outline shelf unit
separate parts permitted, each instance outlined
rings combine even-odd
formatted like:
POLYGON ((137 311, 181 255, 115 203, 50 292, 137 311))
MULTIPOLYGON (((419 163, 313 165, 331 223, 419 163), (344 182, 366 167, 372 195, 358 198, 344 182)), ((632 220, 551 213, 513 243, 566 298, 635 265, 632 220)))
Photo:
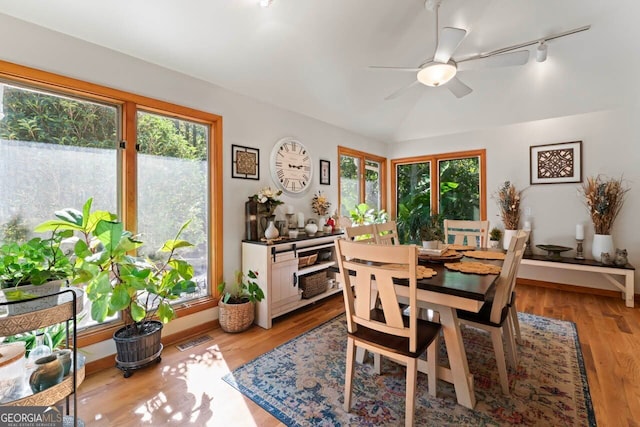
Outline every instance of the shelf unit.
POLYGON ((66 415, 63 421, 63 425, 83 426, 84 424, 77 416, 77 388, 84 379, 85 375, 84 363, 80 364, 75 344, 77 340, 76 330, 76 321, 77 313, 82 309, 82 291, 77 296, 77 288, 67 288, 50 295, 34 298, 30 300, 4 302, 0 303, 0 307, 8 307, 57 296, 57 305, 16 314, 9 314, 0 317, 0 336, 9 336, 30 331, 61 323, 66 323, 66 343, 69 348, 71 332, 73 345, 73 360, 72 371, 59 383, 43 391, 33 394, 26 393, 11 401, 0 403, 3 406, 51 406, 65 399, 66 403, 66 415), (73 394, 73 418, 69 413, 69 398, 73 394))
POLYGON ((342 292, 340 283, 336 280, 336 285, 322 293, 309 298, 302 299, 302 291, 299 287, 300 277, 326 270, 328 279, 337 279, 336 274, 329 268, 336 265, 334 245, 335 240, 342 237, 342 234, 328 234, 314 237, 286 240, 272 244, 253 241, 243 241, 242 248, 242 269, 244 273, 250 270, 256 271, 258 276, 257 282, 264 292, 265 298, 260 302, 256 304, 256 312, 255 323, 266 329, 272 328, 272 320, 277 317, 320 300, 329 296, 342 292), (317 262, 309 266, 298 266, 299 258, 314 253, 319 254, 317 262))

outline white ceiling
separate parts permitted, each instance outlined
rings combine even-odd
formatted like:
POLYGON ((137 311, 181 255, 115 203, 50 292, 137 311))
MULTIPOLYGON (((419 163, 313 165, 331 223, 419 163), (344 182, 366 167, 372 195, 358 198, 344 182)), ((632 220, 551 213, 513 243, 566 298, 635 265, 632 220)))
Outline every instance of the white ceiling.
POLYGON ((470 31, 453 58, 494 50, 589 24, 589 31, 550 41, 547 62, 535 63, 534 45, 529 63, 521 67, 468 71, 458 75, 475 92, 457 100, 447 89, 417 85, 396 100, 384 101, 385 96, 416 79, 413 73, 368 69, 368 64, 415 67, 431 57, 435 48, 435 16, 424 8, 424 0, 275 0, 269 9, 260 8, 255 0, 19 0, 0 0, 0 12, 190 75, 232 90, 385 142, 392 142, 613 108, 637 103, 639 98, 640 50, 639 0, 443 0, 439 26, 456 26, 470 31))

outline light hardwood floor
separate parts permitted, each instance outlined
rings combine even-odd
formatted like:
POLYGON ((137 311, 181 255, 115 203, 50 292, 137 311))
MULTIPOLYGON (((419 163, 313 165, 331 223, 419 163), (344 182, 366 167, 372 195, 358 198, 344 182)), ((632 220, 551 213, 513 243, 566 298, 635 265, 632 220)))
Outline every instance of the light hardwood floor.
MULTIPOLYGON (((111 368, 87 377, 78 392, 80 416, 88 426, 220 426, 225 427, 248 426, 282 426, 276 419, 220 379, 223 375, 273 348, 343 312, 343 298, 338 295, 276 321, 273 328, 267 331, 255 326, 242 334, 227 334, 218 329, 207 332, 214 339, 182 352, 178 351, 174 345, 166 347, 160 364, 136 372, 131 378, 125 379, 117 369, 111 368)), ((640 308, 626 308, 622 299, 569 292, 546 288, 517 285, 519 311, 576 322, 584 358, 598 426, 640 426, 640 308)))

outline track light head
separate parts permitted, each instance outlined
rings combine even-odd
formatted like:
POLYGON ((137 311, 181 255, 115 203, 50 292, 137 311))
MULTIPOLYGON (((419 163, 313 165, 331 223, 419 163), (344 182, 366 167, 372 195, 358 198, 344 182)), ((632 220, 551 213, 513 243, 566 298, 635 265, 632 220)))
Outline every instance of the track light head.
POLYGON ((536 50, 536 61, 538 62, 542 62, 546 61, 547 57, 547 44, 543 41, 540 41, 536 50))

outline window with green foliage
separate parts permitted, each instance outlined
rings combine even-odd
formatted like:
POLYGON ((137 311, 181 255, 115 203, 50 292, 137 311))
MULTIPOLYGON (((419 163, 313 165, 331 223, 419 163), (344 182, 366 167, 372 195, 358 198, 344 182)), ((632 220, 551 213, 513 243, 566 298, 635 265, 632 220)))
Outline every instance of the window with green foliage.
MULTIPOLYGON (((217 133, 219 117, 163 102, 22 67, 0 61, 0 189, 0 242, 23 242, 35 237, 34 226, 52 217, 55 211, 70 207, 81 209, 84 201, 92 196, 95 209, 118 213, 130 231, 143 233, 145 244, 140 253, 152 259, 160 259, 156 251, 165 240, 172 238, 184 222, 192 220, 184 237, 196 245, 186 256, 195 267, 199 291, 191 299, 212 296, 211 277, 221 277, 221 227, 212 221, 222 215, 212 213, 210 197, 220 197, 221 173, 209 165, 221 165, 221 142, 219 137, 213 152, 212 133, 217 133), (12 80, 15 75, 21 75, 20 80, 12 80), (210 240, 214 232, 216 237, 215 243, 210 240)), ((204 298, 201 306, 192 302, 180 308, 191 312, 214 306, 212 298, 204 298)))
POLYGON ((383 210, 386 204, 385 195, 385 178, 386 158, 338 146, 339 168, 339 178, 340 192, 339 197, 340 215, 347 216, 360 204, 365 203, 376 211, 383 210))
POLYGON ((442 154, 412 158, 392 160, 392 184, 392 197, 394 201, 392 216, 396 218, 401 242, 416 243, 420 242, 419 228, 428 222, 431 216, 437 215, 438 219, 480 220, 486 218, 486 196, 484 192, 484 166, 485 150, 442 154), (433 168, 437 164, 437 174, 433 174, 433 168), (434 193, 438 197, 431 197, 434 193))

